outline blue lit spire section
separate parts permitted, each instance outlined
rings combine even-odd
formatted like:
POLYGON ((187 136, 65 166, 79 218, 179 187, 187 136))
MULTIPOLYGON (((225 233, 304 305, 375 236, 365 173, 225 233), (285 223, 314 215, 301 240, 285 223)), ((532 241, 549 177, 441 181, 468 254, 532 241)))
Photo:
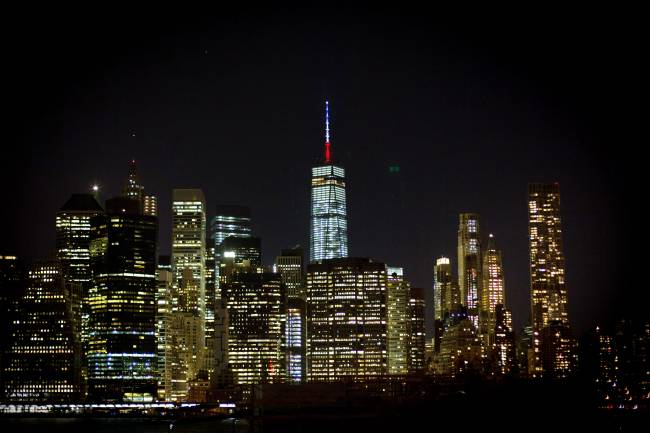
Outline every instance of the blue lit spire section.
POLYGON ((329 138, 330 134, 329 125, 329 104, 326 100, 325 127, 325 163, 312 169, 311 187, 312 185, 311 204, 310 255, 310 262, 326 259, 348 257, 347 223, 347 213, 345 185, 345 172, 343 168, 331 163, 329 138))

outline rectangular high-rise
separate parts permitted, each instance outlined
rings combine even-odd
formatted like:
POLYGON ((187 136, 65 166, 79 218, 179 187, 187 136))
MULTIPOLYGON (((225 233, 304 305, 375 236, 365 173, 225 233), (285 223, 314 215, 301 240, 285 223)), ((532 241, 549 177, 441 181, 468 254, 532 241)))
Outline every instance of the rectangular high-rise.
POLYGON ((408 371, 408 344, 409 336, 408 332, 409 320, 409 302, 410 286, 408 282, 404 280, 403 273, 403 268, 395 267, 387 267, 387 329, 388 373, 394 375, 405 375, 408 371))
MULTIPOLYGON (((90 244, 91 218, 103 214, 104 210, 92 194, 73 194, 58 211, 56 217, 56 243, 57 255, 64 278, 72 282, 79 283, 82 288, 82 305, 81 340, 84 348, 88 340, 88 327, 90 311, 87 299, 88 293, 92 285, 92 278, 90 254, 90 244)), ((85 378, 87 374, 84 363, 82 374, 85 378)))
POLYGON ((281 348, 283 336, 282 331, 286 307, 285 287, 279 274, 257 272, 253 269, 242 270, 232 275, 228 282, 222 284, 228 315, 228 360, 235 384, 240 385, 260 383, 275 383, 284 381, 285 375, 281 348))
POLYGON ((482 293, 482 279, 481 275, 482 269, 480 238, 480 234, 479 215, 474 213, 461 213, 459 216, 458 239, 458 280, 461 297, 461 301, 467 308, 468 317, 475 327, 478 327, 478 322, 480 311, 480 301, 482 293))
POLYGON ((420 288, 410 288, 409 292, 408 311, 408 324, 407 328, 408 338, 407 343, 408 347, 407 358, 407 368, 409 373, 417 373, 422 372, 425 368, 425 314, 426 306, 424 289, 420 288))
POLYGON ((530 267, 532 322, 534 328, 540 330, 552 320, 557 320, 568 325, 567 302, 567 293, 565 283, 565 268, 562 239, 562 230, 560 212, 560 193, 559 184, 545 184, 535 183, 529 185, 528 203, 529 227, 530 267))
POLYGON ((206 246, 206 207, 204 193, 199 189, 174 189, 172 193, 172 266, 173 280, 178 288, 178 295, 182 302, 179 307, 179 311, 188 312, 195 314, 203 319, 205 318, 205 268, 206 246), (183 283, 188 275, 192 281, 183 283), (185 274, 185 270, 189 270, 190 274, 185 274))
POLYGON ((326 260, 310 264, 307 271, 307 373, 309 381, 335 381, 349 379, 361 379, 382 376, 388 374, 387 345, 386 265, 367 258, 339 258, 326 260))
POLYGON ((328 259, 348 257, 347 216, 345 170, 332 162, 329 134, 329 107, 326 101, 326 125, 325 158, 323 164, 312 168, 311 185, 310 253, 310 262, 328 259))
POLYGON ((60 264, 56 260, 37 262, 29 268, 26 289, 16 304, 16 310, 13 314, 15 319, 10 326, 11 337, 10 348, 4 361, 4 389, 5 397, 8 401, 42 403, 61 403, 81 400, 81 372, 80 309, 82 290, 80 283, 65 280, 60 264))
POLYGON ((281 255, 276 258, 276 263, 277 271, 282 277, 283 281, 287 287, 288 293, 288 297, 295 298, 304 298, 303 265, 303 249, 298 247, 293 249, 284 249, 281 251, 281 255))
POLYGON ((557 377, 566 376, 572 367, 572 348, 571 335, 567 309, 567 292, 565 282, 565 265, 563 251, 561 218, 560 213, 560 191, 559 184, 531 183, 528 188, 528 218, 530 262, 531 300, 531 320, 534 336, 531 349, 529 362, 533 371, 528 372, 535 376, 547 374, 557 377))
POLYGON ((156 217, 143 215, 137 201, 119 196, 106 202, 106 214, 91 218, 90 248, 93 276, 93 284, 88 296, 90 308, 88 351, 87 355, 89 396, 95 401, 151 401, 157 396, 155 319, 156 271, 158 225, 156 217))
POLYGON ((505 286, 502 262, 501 251, 496 248, 496 243, 493 234, 489 234, 487 247, 483 255, 483 289, 481 302, 482 308, 482 313, 480 326, 483 331, 485 341, 489 346, 495 343, 496 324, 496 316, 497 306, 500 305, 505 309, 505 286))

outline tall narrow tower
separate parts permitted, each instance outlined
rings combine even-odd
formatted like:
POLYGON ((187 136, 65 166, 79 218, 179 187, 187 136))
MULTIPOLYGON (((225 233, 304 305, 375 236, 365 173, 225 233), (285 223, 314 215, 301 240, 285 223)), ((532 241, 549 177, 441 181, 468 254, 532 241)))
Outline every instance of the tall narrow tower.
POLYGON ((310 247, 310 263, 325 259, 347 257, 348 253, 346 196, 345 187, 345 172, 343 168, 333 163, 330 139, 329 116, 329 104, 326 100, 325 127, 325 137, 324 160, 323 164, 312 168, 311 218, 310 247))
POLYGON ((533 375, 544 374, 562 377, 571 372, 573 360, 572 345, 567 309, 567 292, 565 284, 565 269, 562 242, 562 228, 560 214, 560 195, 559 184, 545 184, 535 183, 529 185, 528 198, 531 291, 531 311, 534 336, 534 349, 540 344, 541 348, 532 352, 533 375))
POLYGON ((484 314, 482 318, 482 325, 486 331, 489 344, 494 344, 496 329, 497 306, 500 305, 505 309, 505 290, 501 251, 496 248, 496 243, 493 234, 489 234, 487 248, 484 253, 483 260, 483 276, 484 280, 482 297, 481 302, 482 309, 484 314))
POLYGON ((142 213, 144 206, 144 187, 140 183, 136 162, 133 158, 129 163, 129 172, 127 180, 123 189, 123 196, 130 199, 135 200, 139 203, 139 209, 142 213))
POLYGON ((461 295, 461 301, 467 308, 469 317, 476 328, 478 325, 478 321, 481 295, 482 293, 481 262, 479 215, 474 213, 461 213, 459 217, 458 240, 458 272, 459 284, 461 295))

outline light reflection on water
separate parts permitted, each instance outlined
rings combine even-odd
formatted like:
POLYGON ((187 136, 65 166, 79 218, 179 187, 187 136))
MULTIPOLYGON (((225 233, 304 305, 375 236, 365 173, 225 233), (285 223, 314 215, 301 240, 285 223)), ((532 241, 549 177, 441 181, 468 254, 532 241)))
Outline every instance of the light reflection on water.
POLYGON ((189 421, 185 420, 175 421, 170 429, 170 420, 162 420, 141 418, 135 419, 101 418, 6 418, 0 420, 0 432, 5 433, 15 432, 24 433, 31 433, 42 432, 49 433, 72 432, 95 433, 127 433, 244 433, 248 432, 248 424, 246 420, 230 418, 224 419, 197 420, 189 421))

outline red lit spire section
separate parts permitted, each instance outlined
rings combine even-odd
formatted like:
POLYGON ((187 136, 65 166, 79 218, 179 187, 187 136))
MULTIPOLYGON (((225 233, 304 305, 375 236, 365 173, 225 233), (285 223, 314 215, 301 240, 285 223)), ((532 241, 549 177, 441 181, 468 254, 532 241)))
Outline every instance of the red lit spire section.
POLYGON ((325 163, 330 163, 331 161, 330 137, 329 124, 329 104, 327 100, 326 101, 325 126, 325 163))

